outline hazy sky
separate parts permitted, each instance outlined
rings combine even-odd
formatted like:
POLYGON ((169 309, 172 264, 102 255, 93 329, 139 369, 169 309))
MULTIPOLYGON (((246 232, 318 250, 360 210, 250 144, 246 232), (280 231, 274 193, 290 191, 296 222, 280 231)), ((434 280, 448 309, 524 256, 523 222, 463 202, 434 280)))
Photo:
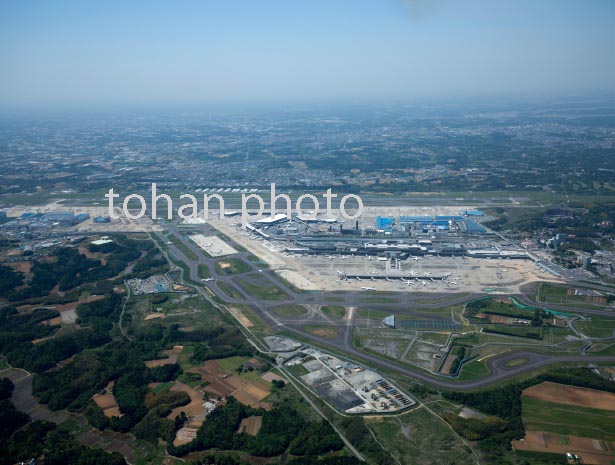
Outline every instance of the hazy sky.
POLYGON ((103 102, 296 101, 361 99, 436 98, 508 95, 613 93, 615 80, 615 0, 283 0, 117 1, 75 0, 0 0, 0 105, 103 102))

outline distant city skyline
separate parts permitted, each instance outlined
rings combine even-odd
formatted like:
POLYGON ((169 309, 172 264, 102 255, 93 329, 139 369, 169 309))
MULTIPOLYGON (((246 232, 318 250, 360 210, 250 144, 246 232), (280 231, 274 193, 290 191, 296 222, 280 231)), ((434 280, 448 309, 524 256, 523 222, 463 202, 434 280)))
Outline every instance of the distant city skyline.
POLYGON ((16 107, 67 105, 124 105, 150 103, 291 103, 296 102, 418 100, 457 98, 487 98, 499 96, 613 95, 615 90, 615 2, 608 0, 503 0, 499 1, 395 0, 227 1, 136 1, 132 2, 59 0, 54 2, 28 1, 4 1, 0 5, 0 107, 16 107))

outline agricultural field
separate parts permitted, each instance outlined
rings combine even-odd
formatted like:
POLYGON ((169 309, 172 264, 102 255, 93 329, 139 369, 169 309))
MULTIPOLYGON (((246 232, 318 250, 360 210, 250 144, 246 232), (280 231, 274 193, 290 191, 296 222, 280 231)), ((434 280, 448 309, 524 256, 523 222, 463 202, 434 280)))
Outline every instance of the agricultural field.
POLYGON ((522 400, 523 410, 523 421, 526 429, 530 431, 547 431, 567 435, 571 435, 592 438, 602 440, 612 440, 615 436, 615 411, 611 411, 545 401, 523 396, 522 400))
POLYGON ((567 452, 577 454, 583 463, 598 465, 611 465, 615 459, 615 394, 608 392, 548 382, 544 382, 525 389, 522 395, 522 419, 526 431, 524 439, 512 441, 512 445, 521 457, 540 457, 540 454, 552 454, 562 460, 567 452))

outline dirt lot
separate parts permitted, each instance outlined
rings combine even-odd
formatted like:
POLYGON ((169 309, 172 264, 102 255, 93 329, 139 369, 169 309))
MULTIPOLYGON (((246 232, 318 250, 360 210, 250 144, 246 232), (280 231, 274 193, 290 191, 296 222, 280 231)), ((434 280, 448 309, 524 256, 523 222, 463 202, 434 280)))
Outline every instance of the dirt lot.
POLYGON ((565 436, 560 434, 537 431, 527 431, 523 441, 513 440, 512 445, 514 449, 519 450, 545 452, 564 454, 570 452, 580 456, 583 464, 600 465, 611 465, 615 456, 615 442, 610 442, 573 436, 565 436))
POLYGON ((237 432, 240 433, 244 432, 252 436, 256 436, 261 427, 262 423, 262 416, 251 416, 242 420, 240 424, 237 432))
POLYGON ((178 430, 175 438, 173 442, 173 446, 178 446, 186 444, 190 442, 195 439, 198 428, 191 425, 186 425, 178 430))
POLYGON ((323 337, 331 339, 335 338, 339 335, 338 334, 336 330, 332 328, 322 327, 316 327, 312 328, 309 328, 308 331, 313 334, 317 336, 323 337))
POLYGON ((523 396, 536 399, 570 405, 608 410, 615 410, 615 394, 591 389, 570 386, 549 382, 542 383, 523 390, 523 396))
POLYGON ((454 362, 457 358, 457 355, 450 353, 449 352, 446 359, 441 368, 440 373, 445 374, 450 374, 450 371, 454 362))
POLYGON ((167 316, 165 314, 161 313, 148 313, 144 318, 145 321, 161 318, 163 319, 167 316))
POLYGON ((271 382, 275 380, 282 381, 286 383, 288 382, 287 379, 272 372, 268 372, 262 376, 262 379, 266 381, 271 382))
POLYGON ((512 324, 516 321, 513 318, 500 315, 486 314, 485 314, 480 313, 476 315, 476 317, 481 318, 488 319, 490 323, 495 324, 512 324))
POLYGON ((247 328, 250 328, 254 326, 252 322, 245 316, 241 310, 235 307, 229 307, 229 311, 247 328))

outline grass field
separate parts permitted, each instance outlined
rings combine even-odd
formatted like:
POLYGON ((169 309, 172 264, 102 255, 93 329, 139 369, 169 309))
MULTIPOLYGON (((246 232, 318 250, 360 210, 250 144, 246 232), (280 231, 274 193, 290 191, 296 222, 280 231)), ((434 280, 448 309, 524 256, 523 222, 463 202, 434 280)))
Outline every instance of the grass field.
POLYGON ((286 300, 290 297, 278 287, 269 283, 257 284, 251 281, 244 279, 240 279, 239 282, 242 287, 252 296, 260 299, 275 301, 286 300))
POLYGON ((230 297, 233 298, 238 299, 242 298, 241 294, 233 288, 225 283, 223 282, 218 282, 218 287, 226 294, 230 297))
POLYGON ((561 434, 587 437, 596 439, 611 440, 615 439, 615 412, 555 403, 522 397, 522 413, 524 425, 527 430, 538 431, 548 431, 561 434))
POLYGON ((210 278, 211 274, 210 276, 209 268, 206 266, 208 265, 200 264, 198 266, 198 276, 203 279, 210 278))
MULTIPOLYGON (((251 359, 251 357, 239 356, 235 356, 222 359, 216 359, 220 371, 230 373, 236 373, 237 369, 243 365, 247 361, 251 359)), ((245 371, 237 375, 248 381, 251 381, 261 376, 262 374, 257 371, 245 371)))
POLYGON ((615 334, 615 318, 601 317, 601 316, 591 316, 591 320, 585 321, 575 321, 575 327, 588 337, 613 337, 615 334))
POLYGON ((488 333, 500 334, 509 336, 513 336, 538 340, 542 338, 542 333, 540 329, 529 326, 514 326, 494 325, 484 326, 484 331, 488 333))
POLYGON ((457 378, 461 381, 472 380, 482 378, 490 374, 489 370, 484 362, 480 362, 475 360, 465 363, 462 367, 461 372, 457 378))
POLYGON ((307 314, 307 309, 300 305, 289 304, 285 305, 281 305, 273 307, 273 311, 280 316, 285 317, 298 317, 307 314))
POLYGON ((216 262, 215 265, 218 272, 231 275, 244 273, 251 270, 249 265, 240 258, 226 258, 228 259, 223 259, 216 262))
MULTIPOLYGON (((570 286, 562 286, 550 283, 541 283, 538 287, 536 295, 536 301, 548 304, 568 305, 572 307, 589 308, 598 308, 602 305, 592 303, 587 296, 568 296, 567 291, 570 286)), ((576 285, 575 288, 579 288, 576 285)))
POLYGON ((169 382, 160 383, 154 390, 155 393, 159 393, 168 389, 172 386, 174 385, 174 381, 171 381, 169 382))
POLYGON ((388 417, 366 418, 367 425, 383 448, 397 458, 397 463, 419 465, 446 464, 467 465, 476 463, 470 449, 448 428, 444 422, 424 409, 417 409, 396 418, 388 417))
POLYGON ((324 325, 304 325, 303 329, 314 335, 325 338, 329 339, 333 339, 339 336, 338 332, 332 327, 324 325))
POLYGON ((246 258, 252 263, 262 268, 264 268, 268 267, 268 265, 258 257, 252 254, 248 254, 246 258))
POLYGON ((358 311, 358 315, 360 318, 381 319, 382 319, 392 314, 393 312, 384 311, 380 310, 376 310, 364 308, 359 308, 358 311))
POLYGON ((344 317, 346 312, 345 308, 341 306, 322 306, 321 309, 322 312, 329 317, 332 318, 340 319, 344 317))

